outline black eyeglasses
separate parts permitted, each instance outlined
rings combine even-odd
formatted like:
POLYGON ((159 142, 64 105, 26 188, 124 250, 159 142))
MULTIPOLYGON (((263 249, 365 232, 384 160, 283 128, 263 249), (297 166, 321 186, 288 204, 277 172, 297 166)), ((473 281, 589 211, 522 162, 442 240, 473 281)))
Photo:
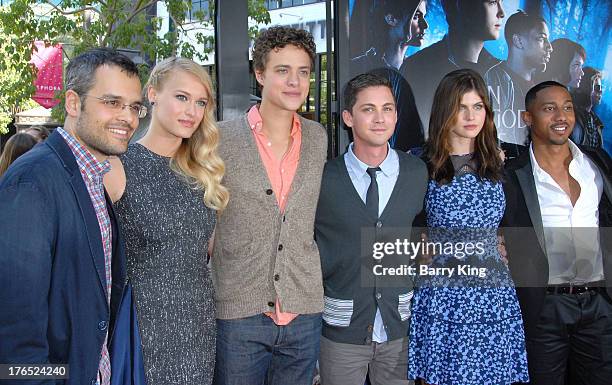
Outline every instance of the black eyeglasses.
POLYGON ((140 119, 144 118, 146 116, 148 111, 147 107, 141 104, 124 104, 118 99, 109 98, 93 96, 93 95, 84 94, 80 96, 94 98, 102 102, 105 107, 111 110, 124 110, 127 106, 130 110, 130 111, 140 119))

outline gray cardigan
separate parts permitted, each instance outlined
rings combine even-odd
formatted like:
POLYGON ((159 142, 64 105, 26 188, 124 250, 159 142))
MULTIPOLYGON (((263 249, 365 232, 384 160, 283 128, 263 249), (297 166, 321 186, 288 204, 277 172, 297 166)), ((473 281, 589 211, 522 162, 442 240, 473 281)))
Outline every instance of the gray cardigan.
POLYGON ((325 294, 325 306, 323 314, 323 335, 332 341, 350 344, 371 344, 373 328, 377 307, 380 311, 389 341, 406 337, 408 332, 413 283, 411 276, 374 276, 373 269, 375 264, 393 268, 413 263, 408 257, 396 255, 386 255, 379 261, 374 260, 372 252, 374 242, 394 242, 398 239, 412 239, 413 234, 412 225, 415 218, 422 210, 428 181, 427 168, 423 161, 412 155, 397 151, 400 169, 392 194, 383 212, 378 218, 371 215, 355 189, 347 170, 344 155, 332 160, 325 165, 315 225, 316 238, 321 255, 325 294))
POLYGON ((227 207, 219 217, 216 229, 212 266, 216 294, 217 318, 222 319, 242 318, 274 310, 275 299, 279 298, 282 311, 303 314, 322 312, 323 306, 323 288, 319 252, 313 236, 315 215, 323 168, 327 153, 327 139, 325 130, 320 124, 301 118, 302 142, 299 162, 286 205, 285 212, 281 214, 245 114, 237 119, 219 123, 221 134, 219 152, 226 166, 223 184, 229 189, 230 199, 227 207))

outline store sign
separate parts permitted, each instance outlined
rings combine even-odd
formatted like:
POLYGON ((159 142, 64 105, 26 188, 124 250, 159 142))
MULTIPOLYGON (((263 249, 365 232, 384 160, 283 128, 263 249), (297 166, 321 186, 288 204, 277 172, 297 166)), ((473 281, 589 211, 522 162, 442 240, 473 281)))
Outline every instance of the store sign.
POLYGON ((37 67, 37 75, 34 83, 36 91, 32 99, 45 108, 50 108, 59 103, 59 99, 55 99, 55 93, 62 90, 63 81, 62 77, 63 61, 62 45, 58 44, 54 46, 45 46, 45 42, 37 41, 35 44, 36 48, 33 52, 31 62, 37 67))

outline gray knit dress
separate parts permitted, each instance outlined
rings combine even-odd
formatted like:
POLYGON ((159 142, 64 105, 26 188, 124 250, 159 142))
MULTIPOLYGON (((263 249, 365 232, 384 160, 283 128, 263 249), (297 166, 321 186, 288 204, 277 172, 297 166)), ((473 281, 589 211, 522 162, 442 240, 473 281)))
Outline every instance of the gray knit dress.
POLYGON ((216 212, 206 207, 203 201, 203 192, 192 188, 169 167, 169 159, 155 154, 136 142, 130 145, 126 154, 121 157, 125 171, 127 181, 124 195, 114 206, 126 240, 128 278, 132 285, 142 340, 145 371, 148 385, 193 384, 211 384, 215 361, 215 339, 216 333, 214 295, 212 280, 206 262, 207 246, 216 222, 216 212))

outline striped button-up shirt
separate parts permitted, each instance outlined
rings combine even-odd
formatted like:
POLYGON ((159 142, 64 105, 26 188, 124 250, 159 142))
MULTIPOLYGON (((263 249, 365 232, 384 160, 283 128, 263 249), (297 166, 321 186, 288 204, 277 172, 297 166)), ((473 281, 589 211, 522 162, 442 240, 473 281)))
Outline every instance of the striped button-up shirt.
MULTIPOLYGON (((109 215, 107 210, 104 192, 103 179, 104 175, 111 169, 110 164, 107 160, 100 162, 82 145, 73 137, 67 132, 61 128, 56 128, 64 139, 71 150, 74 156, 82 177, 87 189, 95 211, 101 234, 104 257, 107 301, 110 307, 110 298, 112 283, 111 267, 112 255, 112 229, 109 215)), ((109 355, 107 344, 108 333, 107 331, 101 353, 101 358, 99 364, 98 383, 102 385, 110 385, 111 369, 109 355)))

